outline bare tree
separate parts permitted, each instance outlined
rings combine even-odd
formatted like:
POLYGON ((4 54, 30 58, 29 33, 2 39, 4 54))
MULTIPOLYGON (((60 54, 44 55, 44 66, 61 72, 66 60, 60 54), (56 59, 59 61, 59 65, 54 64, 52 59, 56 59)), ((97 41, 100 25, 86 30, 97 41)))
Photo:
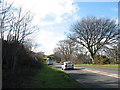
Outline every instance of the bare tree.
POLYGON ((61 40, 63 41, 59 41, 58 45, 57 43, 58 47, 57 46, 56 51, 60 53, 63 57, 64 60, 67 61, 71 59, 72 54, 74 50, 75 43, 70 40, 61 40))
POLYGON ((11 22, 8 24, 10 24, 10 28, 9 32, 7 36, 7 40, 10 41, 12 40, 17 41, 21 43, 23 43, 25 38, 26 37, 31 34, 33 34, 33 32, 35 32, 38 28, 35 26, 31 25, 32 19, 32 17, 29 11, 23 15, 22 13, 22 9, 21 8, 17 9, 16 13, 14 10, 13 15, 11 22), (17 16, 16 14, 17 12, 17 16))
POLYGON ((59 53, 56 48, 56 51, 54 48, 54 53, 55 61, 59 63, 60 62, 62 57, 60 56, 62 56, 60 52, 59 53))
MULTIPOLYGON (((33 32, 37 31, 38 29, 37 27, 32 25, 32 18, 34 17, 32 17, 30 12, 28 11, 27 13, 23 14, 23 12, 21 8, 16 8, 12 6, 12 3, 11 5, 6 3, 7 2, 1 1, 0 2, 0 21, 1 39, 3 39, 3 53, 2 51, 3 55, 2 54, 4 63, 6 63, 8 67, 10 67, 11 70, 15 71, 15 67, 16 68, 19 61, 18 56, 21 54, 22 50, 19 50, 25 47, 23 44, 28 37, 26 36, 33 34, 33 32), (7 40, 4 39, 5 36, 7 40), (6 31, 6 35, 4 34, 6 31)), ((30 49, 32 47, 27 48, 30 49)), ((27 50, 29 51, 31 50, 27 50)))
POLYGON ((117 41, 117 37, 118 33, 117 30, 117 26, 115 22, 115 20, 113 20, 105 18, 88 17, 87 17, 85 18, 84 18, 80 21, 73 25, 71 29, 72 33, 72 35, 71 33, 68 37, 75 42, 76 42, 82 45, 88 50, 91 56, 92 60, 93 64, 94 62, 94 57, 99 50, 104 46, 110 45, 116 42, 117 41))
POLYGON ((7 30, 9 25, 8 24, 11 20, 11 15, 12 15, 10 11, 12 4, 8 4, 7 2, 4 2, 4 0, 0 0, 0 35, 1 33, 0 38, 3 39, 4 39, 4 34, 6 30, 7 30))
POLYGON ((43 62, 44 52, 40 51, 40 52, 35 53, 35 55, 37 59, 38 60, 36 61, 43 62))
POLYGON ((109 56, 109 58, 114 60, 115 63, 120 63, 119 61, 118 54, 118 46, 114 46, 110 48, 107 47, 103 48, 103 50, 106 54, 108 58, 109 56))
POLYGON ((84 63, 88 64, 86 63, 91 63, 91 61, 89 57, 90 57, 87 51, 86 52, 86 48, 83 48, 85 47, 78 45, 80 44, 75 43, 77 44, 74 46, 76 46, 74 52, 72 54, 72 58, 74 63, 81 63, 84 64, 82 63, 86 64, 84 63))
POLYGON ((32 22, 33 17, 30 12, 31 11, 29 11, 24 14, 23 15, 23 11, 22 8, 16 8, 11 5, 14 3, 10 4, 8 3, 3 0, 0 0, 0 35, 1 33, 0 38, 4 40, 4 38, 8 40, 9 41, 14 41, 12 40, 17 41, 23 43, 23 42, 27 36, 33 34, 33 32, 37 31, 38 29, 38 27, 34 25, 31 24, 32 22))

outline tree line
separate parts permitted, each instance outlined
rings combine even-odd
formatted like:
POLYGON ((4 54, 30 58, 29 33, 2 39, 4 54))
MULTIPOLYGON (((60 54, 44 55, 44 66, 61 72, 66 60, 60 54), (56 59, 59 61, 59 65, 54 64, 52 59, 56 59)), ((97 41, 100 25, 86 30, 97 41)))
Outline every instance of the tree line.
POLYGON ((120 63, 118 56, 118 34, 119 36, 118 28, 118 24, 116 24, 116 20, 108 18, 99 18, 92 16, 87 17, 83 18, 75 23, 76 24, 71 25, 70 29, 70 33, 67 35, 67 39, 59 41, 57 45, 57 48, 54 49, 54 52, 55 56, 63 61, 66 61, 71 60, 76 63, 85 63, 90 64, 88 63, 95 64, 111 64, 109 63, 115 64, 116 62, 116 64, 120 63), (100 58, 101 56, 101 60, 100 58))
POLYGON ((42 65, 43 60, 42 59, 44 53, 41 52, 37 53, 36 53, 31 50, 32 48, 31 44, 29 41, 31 38, 29 40, 28 36, 32 35, 33 33, 38 32, 36 31, 40 29, 37 26, 33 25, 32 26, 32 21, 33 17, 30 11, 26 12, 23 11, 22 8, 15 8, 11 2, 11 4, 4 1, 5 0, 0 0, 0 39, 2 42, 2 87, 5 88, 19 87, 23 87, 22 83, 26 83, 30 77, 28 76, 33 76, 31 75, 35 74, 35 70, 40 69, 42 65))

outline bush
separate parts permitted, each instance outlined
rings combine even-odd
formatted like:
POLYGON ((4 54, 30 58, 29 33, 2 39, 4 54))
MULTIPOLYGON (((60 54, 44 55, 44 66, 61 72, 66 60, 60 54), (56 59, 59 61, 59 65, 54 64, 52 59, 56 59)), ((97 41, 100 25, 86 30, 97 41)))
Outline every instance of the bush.
POLYGON ((113 64, 114 62, 115 61, 108 58, 104 55, 96 55, 94 59, 95 64, 113 64))
POLYGON ((3 55, 2 53, 3 59, 3 68, 5 66, 12 71, 14 67, 15 69, 16 67, 16 69, 20 67, 21 66, 26 65, 26 67, 34 67, 32 66, 37 67, 38 63, 40 66, 40 62, 39 62, 34 59, 35 55, 34 52, 28 51, 24 46, 24 45, 18 42, 12 41, 6 41, 4 40, 2 44, 4 45, 2 45, 3 47, 2 46, 3 51, 3 55))
POLYGON ((2 45, 2 75, 3 73, 2 78, 2 87, 5 88, 10 88, 23 87, 22 83, 23 84, 24 84, 23 82, 27 83, 28 80, 30 80, 30 77, 35 74, 36 70, 41 68, 42 65, 43 64, 38 61, 36 61, 34 57, 35 57, 35 53, 26 49, 23 44, 19 43, 20 42, 11 41, 7 41, 3 40, 2 45))
POLYGON ((116 63, 114 59, 110 59, 110 64, 116 64, 116 63))

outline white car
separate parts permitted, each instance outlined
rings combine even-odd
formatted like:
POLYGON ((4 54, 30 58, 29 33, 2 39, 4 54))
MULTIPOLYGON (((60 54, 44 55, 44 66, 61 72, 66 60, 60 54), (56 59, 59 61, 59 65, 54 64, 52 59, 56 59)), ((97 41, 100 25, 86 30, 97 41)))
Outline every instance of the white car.
POLYGON ((64 62, 64 64, 62 66, 62 70, 69 69, 74 69, 74 64, 70 61, 66 61, 68 62, 64 62))

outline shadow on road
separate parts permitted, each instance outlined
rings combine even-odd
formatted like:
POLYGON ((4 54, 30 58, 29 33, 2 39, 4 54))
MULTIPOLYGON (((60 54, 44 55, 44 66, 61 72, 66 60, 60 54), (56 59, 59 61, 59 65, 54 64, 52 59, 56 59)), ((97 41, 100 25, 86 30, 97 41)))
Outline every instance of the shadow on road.
MULTIPOLYGON (((86 68, 76 68, 72 69, 65 69, 65 71, 69 70, 67 71, 72 70, 82 70, 86 68)), ((56 67, 54 68, 63 69, 60 67, 56 67)))
POLYGON ((73 69, 65 69, 65 71, 74 70, 82 70, 86 68, 75 68, 73 69))
MULTIPOLYGON (((120 83, 117 79, 113 81, 111 79, 110 81, 111 77, 105 78, 107 77, 102 77, 102 78, 96 74, 88 73, 90 74, 84 73, 69 73, 69 76, 76 80, 77 81, 81 83, 87 87, 90 88, 118 88, 118 83, 120 83)), ((95 90, 97 89, 92 89, 95 90)))
MULTIPOLYGON (((110 87, 110 89, 114 88, 118 88, 118 82, 120 85, 120 80, 119 82, 117 78, 107 77, 109 76, 104 76, 100 74, 97 74, 89 72, 84 71, 84 69, 87 69, 85 67, 77 66, 75 66, 74 69, 63 70, 65 72, 71 77, 82 84, 87 87, 91 90, 92 89, 93 90, 97 90, 98 88, 104 90, 109 89, 110 87)), ((63 69, 61 69, 61 65, 52 65, 52 66, 61 70, 63 69)))
POLYGON ((84 68, 74 68, 74 70, 82 70, 86 68, 84 68))

